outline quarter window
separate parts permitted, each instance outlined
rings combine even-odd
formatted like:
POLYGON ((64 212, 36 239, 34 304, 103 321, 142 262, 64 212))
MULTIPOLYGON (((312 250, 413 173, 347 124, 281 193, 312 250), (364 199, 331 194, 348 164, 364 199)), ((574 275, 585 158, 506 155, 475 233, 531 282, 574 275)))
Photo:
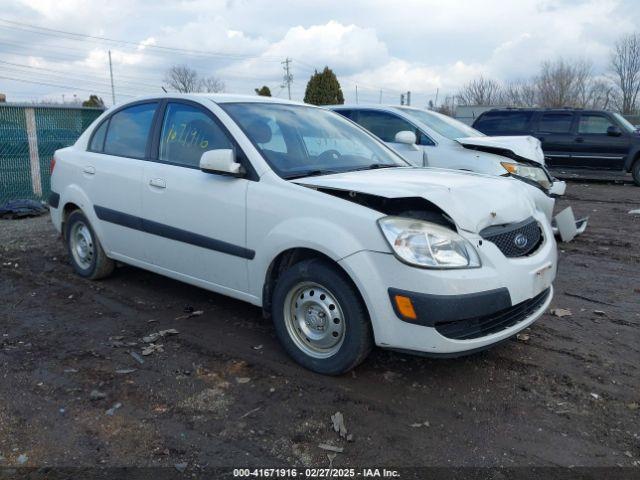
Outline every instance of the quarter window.
POLYGON ((95 152, 102 152, 103 150, 106 133, 109 123, 109 119, 104 121, 94 132, 89 146, 89 150, 95 152))
POLYGON ((112 155, 136 158, 141 159, 145 157, 146 147, 157 103, 147 103, 145 104, 135 105, 116 112, 110 119, 104 147, 104 152, 112 155))
POLYGON ((217 149, 232 149, 233 145, 225 133, 209 115, 198 107, 179 103, 169 103, 166 108, 160 140, 159 160, 175 164, 192 167, 198 167, 202 154, 207 151, 217 149))
POLYGON ((614 125, 607 117, 600 115, 581 114, 578 129, 578 134, 607 134, 608 128, 614 125))
POLYGON ((549 133, 566 134, 570 133, 573 119, 573 114, 567 113, 549 113, 542 115, 540 120, 538 129, 540 132, 549 133))

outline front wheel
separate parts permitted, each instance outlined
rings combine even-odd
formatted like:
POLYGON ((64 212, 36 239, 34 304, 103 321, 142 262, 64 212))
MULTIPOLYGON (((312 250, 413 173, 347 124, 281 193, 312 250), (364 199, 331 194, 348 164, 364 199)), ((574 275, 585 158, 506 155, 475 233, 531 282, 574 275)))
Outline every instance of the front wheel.
POLYGON ((640 186, 640 156, 635 162, 632 168, 632 175, 634 182, 636 186, 640 186))
POLYGON ((335 375, 347 372, 363 361, 372 349, 373 339, 369 318, 362 300, 355 288, 338 268, 317 258, 295 264, 279 278, 274 291, 272 305, 272 314, 277 335, 286 350, 293 359, 308 369, 322 374, 335 375))

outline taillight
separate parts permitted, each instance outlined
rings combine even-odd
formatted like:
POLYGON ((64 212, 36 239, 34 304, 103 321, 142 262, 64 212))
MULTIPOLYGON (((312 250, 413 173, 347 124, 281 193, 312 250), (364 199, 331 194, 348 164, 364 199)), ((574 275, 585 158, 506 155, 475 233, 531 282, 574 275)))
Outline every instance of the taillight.
POLYGON ((50 174, 52 174, 54 170, 56 162, 56 160, 55 156, 51 158, 50 165, 50 174))

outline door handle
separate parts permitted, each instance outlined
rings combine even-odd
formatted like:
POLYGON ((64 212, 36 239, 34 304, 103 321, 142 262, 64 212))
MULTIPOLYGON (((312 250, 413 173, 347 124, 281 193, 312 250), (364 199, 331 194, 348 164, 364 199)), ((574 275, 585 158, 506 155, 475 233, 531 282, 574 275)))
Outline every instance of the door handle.
POLYGON ((90 166, 85 166, 83 169, 83 173, 91 175, 94 175, 96 171, 95 168, 95 167, 88 165, 90 166))
POLYGON ((577 137, 575 140, 575 142, 579 143, 583 143, 584 142, 584 138, 582 137, 577 137))
POLYGON ((156 179, 152 179, 149 181, 149 185, 150 185, 157 188, 162 188, 162 189, 166 188, 166 183, 164 179, 158 178, 154 178, 156 179))

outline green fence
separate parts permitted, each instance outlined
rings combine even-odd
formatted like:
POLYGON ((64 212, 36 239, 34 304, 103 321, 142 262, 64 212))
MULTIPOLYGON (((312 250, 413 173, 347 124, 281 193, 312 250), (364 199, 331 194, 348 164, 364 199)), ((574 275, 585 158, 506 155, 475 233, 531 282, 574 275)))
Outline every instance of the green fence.
POLYGON ((14 199, 31 199, 46 200, 50 192, 50 162, 56 150, 73 144, 84 130, 102 113, 101 109, 71 107, 42 107, 31 105, 0 105, 0 206, 7 201, 14 199))

